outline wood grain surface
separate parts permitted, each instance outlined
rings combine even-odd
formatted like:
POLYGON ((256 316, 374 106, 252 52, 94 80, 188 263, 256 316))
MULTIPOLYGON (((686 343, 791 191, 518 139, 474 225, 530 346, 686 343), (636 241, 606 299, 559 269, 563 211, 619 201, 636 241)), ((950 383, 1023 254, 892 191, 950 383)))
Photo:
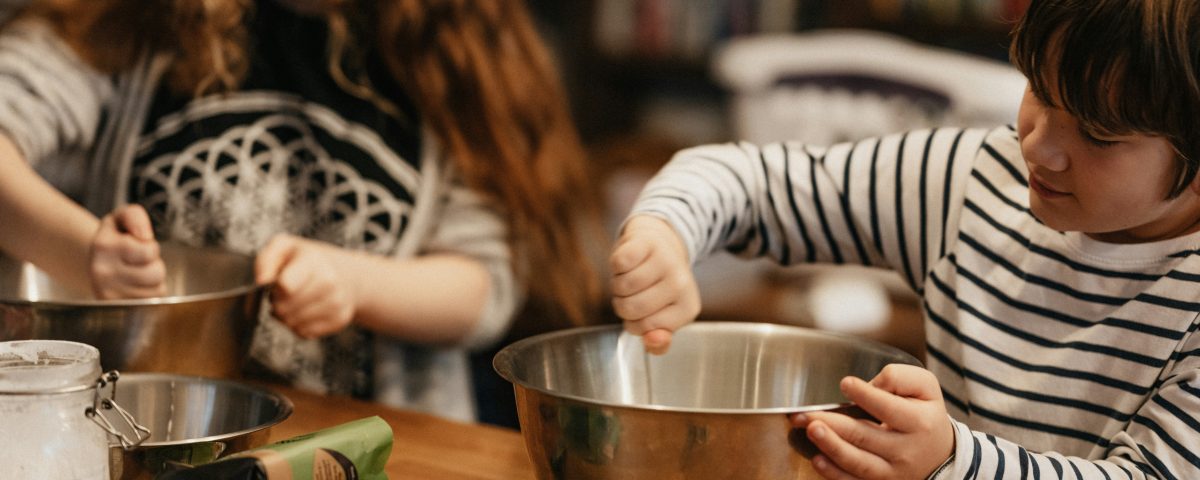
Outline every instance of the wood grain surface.
POLYGON ((322 396, 274 384, 258 384, 287 396, 294 403, 295 411, 287 420, 272 428, 269 442, 275 442, 377 414, 388 423, 393 431, 393 448, 386 467, 389 478, 395 480, 523 480, 535 478, 520 432, 488 425, 460 423, 421 413, 391 408, 378 404, 337 396, 322 396))

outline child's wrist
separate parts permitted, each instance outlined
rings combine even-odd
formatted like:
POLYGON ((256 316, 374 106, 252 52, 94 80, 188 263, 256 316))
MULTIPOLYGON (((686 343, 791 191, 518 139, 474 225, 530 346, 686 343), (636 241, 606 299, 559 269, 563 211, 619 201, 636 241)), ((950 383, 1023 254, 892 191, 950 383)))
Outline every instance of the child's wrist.
POLYGON ((958 438, 958 430, 953 419, 948 417, 952 434, 951 439, 951 449, 947 458, 925 478, 928 480, 937 480, 938 478, 943 472, 948 471, 955 460, 958 447, 957 436, 958 438))
POLYGON ((955 458, 955 454, 952 452, 948 458, 939 466, 930 473, 926 478, 926 480, 936 480, 941 473, 946 470, 953 462, 955 458))

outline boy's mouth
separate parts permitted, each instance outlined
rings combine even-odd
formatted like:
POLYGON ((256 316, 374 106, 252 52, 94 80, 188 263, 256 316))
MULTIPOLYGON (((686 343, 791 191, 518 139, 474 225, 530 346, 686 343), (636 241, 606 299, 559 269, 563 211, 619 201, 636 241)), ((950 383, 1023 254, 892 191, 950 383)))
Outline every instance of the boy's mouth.
POLYGON ((1048 199, 1055 199, 1070 196, 1068 192, 1059 191, 1047 185, 1035 176, 1031 175, 1029 179, 1030 189, 1041 197, 1048 199))

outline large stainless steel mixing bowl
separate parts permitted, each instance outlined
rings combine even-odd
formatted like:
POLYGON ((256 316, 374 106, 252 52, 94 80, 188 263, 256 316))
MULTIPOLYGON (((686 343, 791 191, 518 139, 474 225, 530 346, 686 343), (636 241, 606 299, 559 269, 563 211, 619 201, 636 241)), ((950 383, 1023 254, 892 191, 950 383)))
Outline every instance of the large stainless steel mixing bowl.
POLYGON ((56 283, 30 264, 0 256, 0 340, 50 339, 76 341, 98 347, 104 370, 168 372, 217 377, 237 376, 245 359, 258 315, 264 289, 253 284, 253 258, 224 251, 164 243, 161 250, 167 273, 167 295, 159 298, 128 300, 98 300, 88 292, 77 292, 56 283))
POLYGON ((854 337, 796 327, 750 323, 700 322, 677 331, 668 354, 661 356, 646 355, 638 337, 620 335, 620 326, 580 328, 531 337, 503 348, 493 360, 499 374, 514 384, 521 430, 539 479, 798 479, 819 478, 809 460, 815 451, 802 434, 790 426, 787 413, 830 410, 862 415, 840 392, 839 381, 847 374, 869 379, 890 363, 921 365, 915 358, 895 348, 854 337))
MULTIPOLYGON (((151 438, 128 452, 116 444, 111 448, 110 465, 112 479, 131 480, 149 479, 174 464, 197 465, 234 453, 264 445, 268 440, 270 428, 288 418, 293 410, 292 402, 278 393, 233 381, 168 374, 124 374, 119 377, 114 400, 151 432, 151 438)), ((123 433, 131 436, 135 433, 123 424, 115 422, 123 433)))

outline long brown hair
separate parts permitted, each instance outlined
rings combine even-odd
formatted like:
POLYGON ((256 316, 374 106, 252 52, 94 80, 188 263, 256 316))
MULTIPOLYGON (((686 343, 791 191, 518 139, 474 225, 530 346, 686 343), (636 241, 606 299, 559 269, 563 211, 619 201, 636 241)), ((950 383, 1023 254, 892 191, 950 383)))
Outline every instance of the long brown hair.
MULTIPOLYGON (((569 113, 554 65, 522 0, 306 0, 329 21, 329 71, 348 92, 372 100, 385 111, 396 112, 389 99, 379 97, 364 78, 346 76, 342 66, 362 60, 360 46, 373 42, 390 72, 416 104, 421 117, 449 153, 466 183, 504 207, 520 278, 528 287, 533 308, 577 325, 588 322, 600 306, 598 275, 582 240, 595 226, 595 203, 585 178, 584 152, 569 113)), ((245 16, 252 13, 253 0, 40 0, 24 13, 48 20, 85 60, 102 71, 115 73, 132 66, 145 51, 168 52, 176 56, 165 81, 178 93, 199 95, 236 89, 247 68, 245 16)))

